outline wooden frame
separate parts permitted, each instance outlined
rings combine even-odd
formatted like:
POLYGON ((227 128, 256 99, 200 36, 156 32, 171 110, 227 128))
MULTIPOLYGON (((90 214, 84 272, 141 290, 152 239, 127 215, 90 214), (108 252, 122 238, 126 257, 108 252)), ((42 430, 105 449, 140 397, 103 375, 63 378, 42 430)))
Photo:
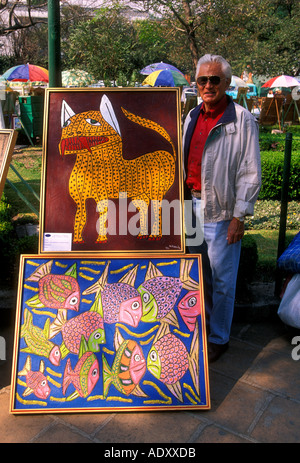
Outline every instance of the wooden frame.
POLYGON ((44 131, 44 145, 39 252, 75 252, 86 253, 92 251, 109 252, 184 252, 182 203, 183 197, 181 154, 180 88, 127 88, 71 89, 47 89, 45 96, 44 131))
POLYGON ((17 138, 17 132, 13 130, 9 129, 1 129, 0 132, 0 200, 1 198, 5 184, 9 167, 17 138))
POLYGON ((120 255, 107 258, 93 254, 84 255, 73 253, 67 255, 21 255, 13 359, 10 413, 18 414, 82 412, 186 410, 210 409, 210 404, 202 276, 200 256, 178 254, 171 257, 154 255, 120 255))

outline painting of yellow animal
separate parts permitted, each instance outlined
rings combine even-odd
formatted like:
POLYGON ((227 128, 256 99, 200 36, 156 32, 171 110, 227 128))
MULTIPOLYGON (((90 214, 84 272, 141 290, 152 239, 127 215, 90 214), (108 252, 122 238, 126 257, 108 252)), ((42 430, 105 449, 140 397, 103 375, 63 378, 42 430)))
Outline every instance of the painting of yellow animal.
MULTIPOLYGON (((182 249, 181 226, 175 235, 176 224, 168 225, 164 234, 163 220, 171 221, 170 214, 163 214, 163 204, 165 200, 169 205, 176 198, 176 209, 181 208, 181 199, 179 137, 180 122, 175 111, 174 123, 176 127, 170 127, 168 119, 164 127, 164 118, 158 117, 154 111, 147 111, 151 117, 145 117, 145 111, 141 107, 138 113, 131 101, 136 92, 130 93, 131 99, 120 99, 118 107, 110 101, 115 94, 107 92, 96 93, 99 107, 79 108, 65 89, 60 99, 60 137, 57 143, 59 162, 64 170, 64 160, 68 158, 64 184, 65 192, 72 201, 73 218, 71 227, 68 231, 72 233, 72 249, 84 250, 88 241, 88 246, 101 251, 118 248, 127 250, 150 249, 177 251, 182 249), (126 138, 141 130, 149 144, 142 145, 138 140, 134 148, 135 154, 125 153, 126 138), (118 233, 121 214, 124 221, 124 210, 120 210, 120 204, 126 207, 125 213, 135 211, 135 221, 139 228, 127 226, 125 232, 123 223, 121 237, 118 233), (89 233, 88 229, 93 229, 93 245, 89 233), (96 210, 90 213, 92 201, 96 210), (118 209, 114 207, 118 201, 118 209)), ((181 209, 175 214, 177 223, 181 221, 181 209)), ((130 223, 130 215, 124 222, 130 223)), ((58 231, 52 228, 44 232, 58 231)), ((167 109, 162 107, 162 113, 167 109)))

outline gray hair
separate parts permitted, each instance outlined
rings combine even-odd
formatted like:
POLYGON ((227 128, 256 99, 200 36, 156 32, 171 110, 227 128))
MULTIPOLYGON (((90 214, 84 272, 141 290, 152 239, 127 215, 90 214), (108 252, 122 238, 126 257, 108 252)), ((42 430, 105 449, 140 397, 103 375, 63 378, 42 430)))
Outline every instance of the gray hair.
POLYGON ((197 64, 196 73, 196 78, 197 78, 200 68, 201 64, 214 63, 219 63, 225 76, 227 79, 231 79, 232 75, 232 72, 230 64, 221 56, 219 55, 206 54, 200 58, 197 64))

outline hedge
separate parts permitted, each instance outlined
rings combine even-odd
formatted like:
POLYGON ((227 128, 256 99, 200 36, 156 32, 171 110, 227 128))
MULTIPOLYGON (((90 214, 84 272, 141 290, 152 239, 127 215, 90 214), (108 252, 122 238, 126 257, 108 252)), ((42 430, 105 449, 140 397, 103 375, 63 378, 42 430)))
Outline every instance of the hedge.
MULTIPOLYGON (((259 196, 259 200, 281 200, 281 193, 283 177, 284 157, 284 152, 279 152, 261 151, 262 179, 262 187, 259 196)), ((300 151, 296 152, 293 150, 291 158, 291 164, 289 180, 289 200, 293 200, 297 201, 300 200, 300 178, 299 174, 300 170, 300 151)))

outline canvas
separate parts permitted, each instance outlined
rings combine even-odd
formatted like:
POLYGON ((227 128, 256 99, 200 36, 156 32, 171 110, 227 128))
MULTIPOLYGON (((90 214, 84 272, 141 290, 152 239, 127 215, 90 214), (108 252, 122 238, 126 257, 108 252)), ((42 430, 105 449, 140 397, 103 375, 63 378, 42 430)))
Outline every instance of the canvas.
POLYGON ((178 88, 154 88, 72 89, 47 89, 45 99, 45 116, 41 214, 40 253, 65 251, 88 252, 92 251, 109 252, 113 251, 142 252, 149 251, 184 252, 182 201, 180 93, 178 88))
POLYGON ((9 167, 14 149, 17 137, 17 132, 13 130, 9 129, 1 129, 0 132, 0 200, 1 198, 5 184, 9 167))
POLYGON ((93 254, 82 255, 73 253, 68 255, 21 255, 13 361, 10 412, 15 414, 26 413, 91 412, 154 410, 210 409, 206 340, 201 263, 201 256, 183 256, 179 254, 171 257, 153 254, 145 256, 124 254, 107 258, 93 254))

